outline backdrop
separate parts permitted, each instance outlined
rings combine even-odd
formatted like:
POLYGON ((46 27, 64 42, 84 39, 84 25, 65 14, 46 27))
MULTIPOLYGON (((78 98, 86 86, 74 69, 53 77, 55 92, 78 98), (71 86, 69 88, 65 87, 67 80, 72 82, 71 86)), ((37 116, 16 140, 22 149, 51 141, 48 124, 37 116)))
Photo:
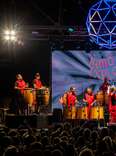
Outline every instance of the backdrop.
POLYGON ((62 106, 60 105, 58 100, 60 96, 62 96, 64 92, 68 90, 70 86, 74 86, 76 89, 77 93, 79 96, 80 100, 82 100, 84 91, 85 91, 87 87, 92 87, 95 93, 98 91, 102 83, 103 83, 104 77, 108 77, 110 84, 115 84, 116 76, 116 51, 90 51, 92 52, 88 53, 85 51, 74 51, 76 50, 70 51, 58 51, 56 50, 52 52, 52 104, 53 108, 62 108, 62 106))

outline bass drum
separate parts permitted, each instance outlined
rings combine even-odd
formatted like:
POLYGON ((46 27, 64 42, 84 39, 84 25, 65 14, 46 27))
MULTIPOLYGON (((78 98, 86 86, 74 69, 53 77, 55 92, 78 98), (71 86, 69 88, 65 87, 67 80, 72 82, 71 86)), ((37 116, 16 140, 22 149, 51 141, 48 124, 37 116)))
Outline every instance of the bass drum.
POLYGON ((50 93, 49 88, 46 88, 46 89, 43 95, 43 102, 47 107, 49 105, 50 97, 50 93))
POLYGON ((103 106, 94 106, 96 107, 92 107, 90 113, 90 119, 93 120, 97 120, 104 119, 104 110, 103 106))
POLYGON ((85 107, 81 107, 77 108, 77 119, 82 120, 80 119, 84 120, 87 120, 88 118, 88 109, 86 105, 85 107))
POLYGON ((103 93, 103 91, 99 91, 96 95, 96 101, 98 105, 103 106, 104 104, 108 104, 109 102, 109 97, 108 93, 103 93))
POLYGON ((65 119, 71 119, 72 118, 72 114, 71 110, 66 107, 64 107, 63 111, 63 115, 65 119))
POLYGON ((63 113, 65 119, 76 119, 76 112, 77 114, 76 107, 74 106, 71 108, 64 108, 63 113))
POLYGON ((76 119, 77 115, 77 111, 75 106, 73 106, 72 109, 72 119, 76 119))
POLYGON ((31 88, 27 88, 25 89, 24 90, 24 97, 25 103, 29 105, 30 108, 34 103, 36 94, 35 96, 35 90, 31 88))
POLYGON ((96 101, 101 107, 103 105, 104 101, 104 96, 103 91, 99 91, 100 92, 97 92, 96 97, 96 101))
POLYGON ((42 88, 37 90, 36 93, 36 99, 39 101, 44 105, 48 106, 49 105, 50 97, 50 93, 49 88, 43 87, 42 88))

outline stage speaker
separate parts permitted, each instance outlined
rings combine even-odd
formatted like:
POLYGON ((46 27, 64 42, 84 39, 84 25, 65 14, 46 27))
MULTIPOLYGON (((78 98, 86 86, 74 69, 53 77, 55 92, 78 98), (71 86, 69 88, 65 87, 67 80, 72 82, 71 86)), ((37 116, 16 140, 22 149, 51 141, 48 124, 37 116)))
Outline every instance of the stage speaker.
POLYGON ((12 128, 19 128, 17 127, 27 128, 29 126, 32 128, 47 128, 51 123, 52 125, 51 116, 45 115, 47 116, 43 115, 37 115, 39 116, 35 115, 31 115, 27 116, 23 115, 7 115, 6 118, 5 122, 7 127, 12 128))
POLYGON ((62 109, 53 109, 53 122, 62 122, 63 120, 63 116, 62 109))

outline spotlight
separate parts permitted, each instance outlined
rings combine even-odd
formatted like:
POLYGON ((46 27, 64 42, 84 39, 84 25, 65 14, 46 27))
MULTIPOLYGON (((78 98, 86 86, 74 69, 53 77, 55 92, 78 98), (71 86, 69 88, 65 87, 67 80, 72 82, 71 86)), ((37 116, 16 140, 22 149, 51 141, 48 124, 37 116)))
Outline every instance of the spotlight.
POLYGON ((11 36, 10 39, 12 41, 16 41, 16 37, 15 36, 11 36))
POLYGON ((7 29, 4 33, 5 35, 9 35, 10 33, 9 29, 8 31, 7 29))
POLYGON ((10 36, 8 35, 7 35, 3 38, 8 41, 10 40, 10 36))
POLYGON ((16 32, 13 30, 11 30, 10 34, 12 35, 16 35, 16 32))
POLYGON ((4 38, 6 41, 10 41, 15 42, 17 39, 16 31, 11 29, 7 29, 9 30, 5 30, 4 33, 4 38))

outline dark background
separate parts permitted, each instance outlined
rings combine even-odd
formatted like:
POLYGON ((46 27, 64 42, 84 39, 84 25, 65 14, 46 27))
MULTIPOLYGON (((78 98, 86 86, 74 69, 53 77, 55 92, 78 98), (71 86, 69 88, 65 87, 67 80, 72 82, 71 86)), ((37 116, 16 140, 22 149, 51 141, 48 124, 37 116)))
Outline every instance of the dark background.
POLYGON ((41 76, 41 81, 42 79, 43 84, 49 86, 50 82, 50 50, 49 43, 47 42, 38 41, 34 41, 32 44, 30 40, 28 43, 23 46, 23 48, 17 47, 9 49, 5 47, 5 49, 3 50, 5 54, 3 59, 1 60, 0 67, 1 74, 0 79, 0 94, 3 95, 8 95, 12 94, 13 89, 15 80, 15 77, 17 73, 21 73, 23 76, 25 81, 30 83, 29 84, 31 85, 33 79, 36 72, 40 72, 41 76))

